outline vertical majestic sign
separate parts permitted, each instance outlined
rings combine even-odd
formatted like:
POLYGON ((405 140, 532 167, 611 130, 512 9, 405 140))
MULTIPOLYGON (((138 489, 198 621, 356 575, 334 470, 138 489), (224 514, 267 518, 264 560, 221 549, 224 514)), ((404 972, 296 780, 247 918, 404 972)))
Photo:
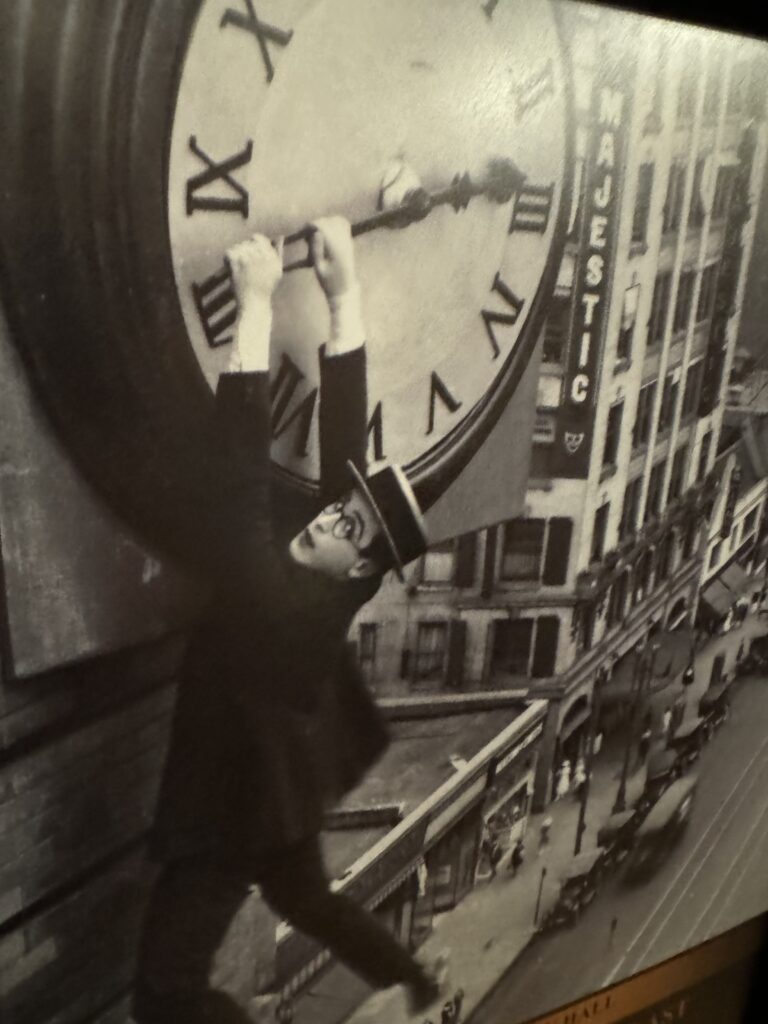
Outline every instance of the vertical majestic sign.
POLYGON ((631 111, 631 66, 604 48, 598 59, 589 120, 589 137, 584 169, 578 262, 573 295, 570 339, 557 429, 554 474, 561 477, 584 478, 588 475, 599 370, 610 306, 612 280, 615 268, 624 158, 631 111))

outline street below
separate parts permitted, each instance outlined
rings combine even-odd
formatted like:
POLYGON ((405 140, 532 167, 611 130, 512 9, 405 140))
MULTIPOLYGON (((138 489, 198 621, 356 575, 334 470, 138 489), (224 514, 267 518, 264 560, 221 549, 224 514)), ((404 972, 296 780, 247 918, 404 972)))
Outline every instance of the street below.
POLYGON ((768 907, 768 718, 768 679, 752 677, 735 682, 731 715, 704 749, 693 770, 700 780, 691 819, 684 834, 652 877, 640 884, 624 882, 622 869, 605 880, 597 896, 574 926, 545 935, 527 948, 467 1019, 473 1024, 514 1024, 542 1014, 619 981, 757 915, 768 907))

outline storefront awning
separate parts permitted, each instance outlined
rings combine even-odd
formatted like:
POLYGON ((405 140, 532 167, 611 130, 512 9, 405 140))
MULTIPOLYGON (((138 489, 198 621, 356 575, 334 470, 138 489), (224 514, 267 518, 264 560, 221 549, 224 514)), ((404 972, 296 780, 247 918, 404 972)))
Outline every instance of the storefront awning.
POLYGON ((712 615, 716 618, 724 618, 728 613, 734 600, 734 594, 722 583, 720 579, 716 579, 705 588, 701 595, 701 600, 705 604, 712 615))
POLYGON ((747 588, 749 580, 747 575, 743 568, 737 563, 733 562, 724 569, 718 578, 720 582, 724 584, 733 595, 732 599, 741 595, 747 588))
POLYGON ((565 741, 580 726, 590 717, 591 711, 591 706, 586 704, 576 711, 573 715, 567 714, 561 727, 560 734, 560 740, 565 741))

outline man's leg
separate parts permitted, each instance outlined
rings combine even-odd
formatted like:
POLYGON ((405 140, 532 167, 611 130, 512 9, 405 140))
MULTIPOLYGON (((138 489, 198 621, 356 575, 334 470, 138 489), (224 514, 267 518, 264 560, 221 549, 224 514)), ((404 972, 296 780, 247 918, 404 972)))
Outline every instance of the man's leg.
POLYGON ((140 1024, 245 1024, 251 1020, 231 997, 210 988, 209 978, 214 958, 232 920, 249 895, 248 881, 202 860, 189 860, 165 865, 154 889, 147 911, 139 951, 132 1016, 140 1024))
POLYGON ((273 864, 260 873, 259 882, 264 900, 273 910, 297 929, 314 938, 373 987, 383 988, 402 983, 409 988, 413 1006, 427 1006, 440 995, 439 982, 391 934, 374 915, 345 895, 330 891, 317 837, 285 850, 280 863, 273 864))

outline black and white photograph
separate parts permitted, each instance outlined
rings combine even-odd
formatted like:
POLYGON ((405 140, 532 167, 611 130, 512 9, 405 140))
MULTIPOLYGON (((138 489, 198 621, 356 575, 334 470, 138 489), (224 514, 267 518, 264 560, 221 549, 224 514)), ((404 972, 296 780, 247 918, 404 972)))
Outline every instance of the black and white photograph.
MULTIPOLYGON (((587 1016, 546 1017, 556 1024, 603 1020, 613 987, 768 913, 768 46, 757 36, 574 0, 1 0, 0 22, 0 1020, 24 1024, 521 1024, 593 995, 587 1016)), ((664 1009, 663 1021, 684 1020, 684 1000, 664 1009)))

